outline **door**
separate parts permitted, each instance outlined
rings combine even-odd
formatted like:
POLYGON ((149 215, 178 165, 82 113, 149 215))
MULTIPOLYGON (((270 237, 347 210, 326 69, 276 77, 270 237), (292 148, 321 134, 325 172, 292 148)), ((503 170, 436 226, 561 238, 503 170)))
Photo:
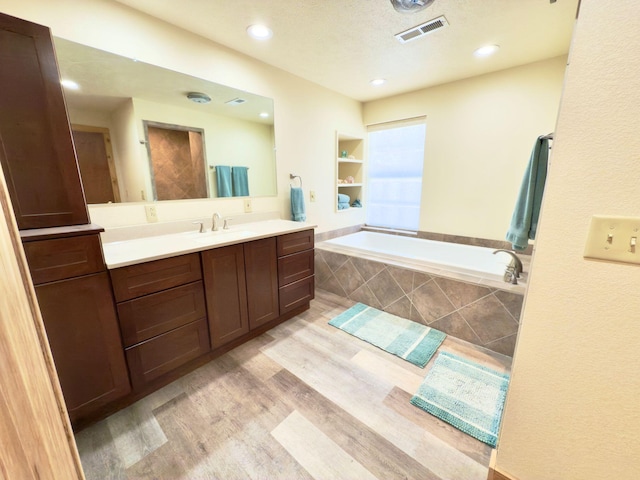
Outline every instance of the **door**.
POLYGON ((114 160, 111 146, 110 131, 106 128, 77 125, 73 125, 72 130, 76 153, 87 204, 113 203, 120 202, 120 196, 114 160))

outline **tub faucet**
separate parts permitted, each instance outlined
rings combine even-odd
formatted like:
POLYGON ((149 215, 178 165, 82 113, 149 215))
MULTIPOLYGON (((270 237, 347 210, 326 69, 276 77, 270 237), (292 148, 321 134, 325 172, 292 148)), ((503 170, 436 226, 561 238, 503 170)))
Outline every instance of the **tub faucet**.
POLYGON ((508 250, 502 249, 498 249, 493 252, 494 255, 499 252, 503 252, 508 254, 512 257, 510 262, 507 267, 503 278, 505 282, 507 282, 516 285, 517 283, 517 278, 520 278, 520 275, 523 271, 523 266, 521 261, 514 252, 508 250))
POLYGON ((214 212, 212 218, 212 231, 218 231, 219 229, 219 222, 221 218, 220 214, 218 212, 214 212))

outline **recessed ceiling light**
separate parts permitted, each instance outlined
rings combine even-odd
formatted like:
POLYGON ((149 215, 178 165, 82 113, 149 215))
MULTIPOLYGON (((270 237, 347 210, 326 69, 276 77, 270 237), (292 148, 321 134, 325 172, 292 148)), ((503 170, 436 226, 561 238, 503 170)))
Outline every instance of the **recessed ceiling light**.
POLYGON ((378 78, 370 81, 370 84, 373 86, 379 86, 383 85, 386 81, 386 80, 382 78, 378 78))
POLYGON ((476 49, 473 54, 477 57, 486 57, 491 55, 498 51, 500 47, 497 45, 487 45, 476 49))
POLYGON ((269 117, 269 113, 265 112, 262 112, 258 115, 262 118, 267 118, 269 117))
POLYGON ((271 38, 273 34, 272 30, 265 26, 260 24, 256 24, 248 27, 246 32, 252 37, 259 40, 263 40, 271 38))
POLYGON ((72 90, 77 90, 79 89, 79 85, 75 82, 70 80, 63 79, 62 81, 61 79, 61 85, 66 88, 72 90))

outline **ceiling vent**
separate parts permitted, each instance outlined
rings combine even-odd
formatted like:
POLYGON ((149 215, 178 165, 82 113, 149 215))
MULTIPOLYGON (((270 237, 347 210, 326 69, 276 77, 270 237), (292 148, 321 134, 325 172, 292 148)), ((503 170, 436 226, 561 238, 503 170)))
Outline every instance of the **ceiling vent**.
POLYGON ((238 97, 238 98, 233 99, 226 102, 224 102, 228 105, 238 105, 246 102, 246 100, 238 97))
POLYGON ((395 35, 400 43, 406 43, 434 32, 448 26, 449 24, 444 16, 436 18, 395 35))

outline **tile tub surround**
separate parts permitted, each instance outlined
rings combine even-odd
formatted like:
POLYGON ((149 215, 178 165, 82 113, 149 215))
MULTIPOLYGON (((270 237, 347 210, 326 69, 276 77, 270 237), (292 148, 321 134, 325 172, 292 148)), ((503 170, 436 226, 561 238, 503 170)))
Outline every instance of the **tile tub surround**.
POLYGON ((472 283, 376 261, 342 254, 317 248, 315 254, 316 287, 344 297, 432 327, 455 337, 509 356, 513 355, 523 300, 523 295, 490 286, 472 283))

